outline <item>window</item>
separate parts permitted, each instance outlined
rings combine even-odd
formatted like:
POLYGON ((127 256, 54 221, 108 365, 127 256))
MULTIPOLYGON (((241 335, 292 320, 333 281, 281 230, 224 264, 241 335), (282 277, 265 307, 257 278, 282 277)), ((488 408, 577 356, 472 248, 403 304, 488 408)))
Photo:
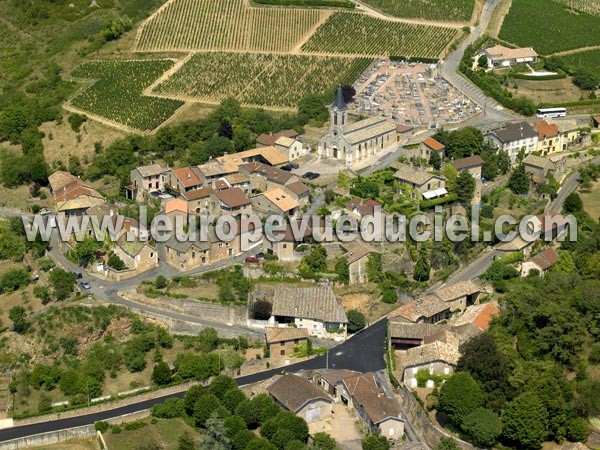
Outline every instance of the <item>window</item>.
POLYGON ((152 251, 150 254, 150 258, 153 258, 154 257, 154 253, 152 251))
POLYGON ((281 349, 283 350, 280 350, 280 355, 283 355, 281 356, 285 355, 285 349, 281 349))
POLYGON ((296 346, 299 342, 299 339, 294 339, 294 343, 296 346))
POLYGON ((282 340, 280 343, 280 346, 284 346, 285 344, 284 340, 283 342, 282 340))
POLYGON ((287 244, 283 244, 283 248, 286 249, 287 248, 287 244))
POLYGON ((192 253, 192 258, 195 258, 196 256, 196 254, 194 250, 192 253))

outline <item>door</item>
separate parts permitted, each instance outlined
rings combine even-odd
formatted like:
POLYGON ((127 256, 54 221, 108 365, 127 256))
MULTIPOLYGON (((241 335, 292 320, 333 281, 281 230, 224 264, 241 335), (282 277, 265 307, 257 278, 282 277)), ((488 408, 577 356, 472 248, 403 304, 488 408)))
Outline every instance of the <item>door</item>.
POLYGON ((307 423, 311 423, 320 420, 321 416, 321 411, 320 407, 316 407, 318 408, 308 409, 306 412, 306 419, 307 423))

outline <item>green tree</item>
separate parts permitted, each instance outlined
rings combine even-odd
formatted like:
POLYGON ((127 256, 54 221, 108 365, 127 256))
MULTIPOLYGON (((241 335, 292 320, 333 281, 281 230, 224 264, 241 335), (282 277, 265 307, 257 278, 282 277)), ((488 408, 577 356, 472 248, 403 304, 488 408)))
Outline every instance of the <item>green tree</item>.
POLYGON ((382 254, 373 252, 368 255, 366 266, 367 277, 370 282, 379 282, 383 280, 384 273, 382 263, 382 254))
POLYGON ((430 264, 429 259, 426 252, 422 251, 419 256, 413 270, 413 277, 416 281, 423 282, 429 280, 430 276, 430 264))
POLYGON ((526 172, 524 164, 520 163, 512 172, 509 178, 508 185, 512 192, 518 195, 523 195, 528 193, 531 183, 531 178, 527 172, 526 172))
POLYGON ((456 182, 456 186, 455 191, 457 195, 458 200, 463 203, 468 203, 472 200, 475 190, 475 181, 471 174, 467 171, 461 171, 458 175, 456 182))
POLYGON ((431 154, 428 163, 436 170, 441 170, 442 160, 438 152, 434 150, 431 154))
POLYGON ((231 440, 233 449, 236 450, 244 450, 249 443, 258 437, 251 431, 247 429, 238 431, 235 435, 231 440))
POLYGON ((345 284, 349 284, 349 269, 348 260, 343 256, 336 258, 335 267, 335 271, 338 276, 337 280, 345 284))
POLYGON ((164 362, 160 362, 154 366, 152 374, 152 381, 156 384, 160 386, 170 383, 171 379, 171 371, 168 364, 164 362))
POLYGON ((195 450, 196 448, 196 444, 193 438, 189 432, 186 431, 179 437, 178 442, 178 450, 195 450))
POLYGON ((237 384, 231 377, 224 375, 219 375, 210 382, 209 388, 209 392, 214 395, 220 400, 222 400, 227 392, 231 389, 237 388, 237 384))
POLYGON ((575 442, 584 442, 587 440, 590 430, 588 424, 588 420, 578 417, 570 419, 567 423, 566 432, 566 436, 570 441, 575 442))
POLYGON ((53 289, 54 295, 57 300, 62 300, 67 298, 73 292, 76 279, 74 274, 66 271, 60 268, 54 268, 50 273, 49 278, 49 282, 53 289))
POLYGON ((154 284, 156 289, 162 289, 166 288, 168 284, 168 280, 163 275, 159 275, 156 279, 154 284))
POLYGON ((458 450, 461 448, 456 444, 455 440, 449 437, 443 437, 438 444, 435 449, 438 450, 458 450))
POLYGON ((525 392, 510 402, 507 407, 503 415, 503 436, 509 441, 520 448, 527 449, 537 449, 548 436, 548 413, 539 398, 533 392, 525 392))
POLYGON ((108 262, 108 266, 118 271, 127 269, 127 265, 123 262, 119 256, 113 253, 109 257, 108 262))
POLYGON ((335 440, 328 434, 324 432, 317 432, 313 437, 312 443, 316 450, 335 450, 338 448, 335 440))
POLYGON ((247 398, 245 395, 237 386, 228 390, 224 395, 222 401, 225 407, 233 414, 238 405, 247 398))
POLYGON ((278 450, 276 446, 267 440, 263 438, 257 438, 250 441, 245 448, 245 450, 278 450))
POLYGON ((184 407, 186 412, 189 416, 193 415, 195 405, 198 400, 207 393, 205 387, 201 385, 194 385, 187 390, 184 396, 184 407))
POLYGON ((88 266, 90 262, 94 259, 100 247, 100 243, 95 239, 90 237, 85 237, 82 241, 78 243, 76 247, 75 252, 79 260, 79 264, 83 267, 88 266))
POLYGON ((219 399, 214 395, 209 393, 204 395, 195 403, 194 408, 193 416, 198 427, 204 427, 207 421, 218 408, 223 406, 219 399))
POLYGON ((24 307, 19 306, 15 306, 10 309, 9 314, 9 318, 13 323, 13 330, 17 333, 24 333, 28 326, 26 319, 26 311, 24 307))
POLYGON ((579 68, 572 78, 572 83, 584 90, 588 90, 592 91, 596 89, 600 83, 600 77, 595 73, 589 70, 579 68))
POLYGON ((325 249, 322 245, 318 244, 313 248, 311 252, 302 259, 302 263, 306 264, 309 269, 316 273, 323 271, 327 269, 327 264, 326 260, 327 256, 327 253, 325 249))
POLYGON ((462 428, 470 437, 472 443, 480 447, 492 447, 496 442, 502 431, 502 423, 498 415, 493 411, 483 408, 478 408, 465 416, 463 421, 462 428))
POLYGON ((247 430, 246 424, 243 419, 237 416, 233 415, 224 419, 224 424, 227 435, 232 441, 235 435, 240 431, 247 430))
POLYGON ((568 214, 576 213, 583 209, 583 203, 580 196, 576 193, 570 193, 565 199, 563 205, 563 211, 568 214))
POLYGON ((384 436, 373 434, 368 434, 362 441, 362 450, 389 450, 390 444, 388 440, 384 436))
POLYGON ((284 450, 285 446, 290 442, 294 441, 294 434, 288 429, 283 428, 276 431, 270 440, 270 442, 276 446, 280 450, 284 450))
POLYGON ((484 69, 488 68, 488 60, 486 55, 481 55, 478 59, 478 67, 484 69))
POLYGON ((203 435, 203 448, 207 450, 228 450, 230 447, 230 440, 227 435, 223 420, 218 418, 213 415, 213 416, 206 421, 206 429, 203 435))
POLYGON ((361 330, 365 327, 366 323, 365 317, 363 313, 356 309, 352 309, 347 312, 348 326, 348 332, 352 333, 356 333, 356 332, 361 330))
POLYGON ((445 413, 456 426, 461 426, 466 415, 483 405, 483 395, 478 384, 468 372, 457 372, 443 385, 439 395, 438 410, 445 413))

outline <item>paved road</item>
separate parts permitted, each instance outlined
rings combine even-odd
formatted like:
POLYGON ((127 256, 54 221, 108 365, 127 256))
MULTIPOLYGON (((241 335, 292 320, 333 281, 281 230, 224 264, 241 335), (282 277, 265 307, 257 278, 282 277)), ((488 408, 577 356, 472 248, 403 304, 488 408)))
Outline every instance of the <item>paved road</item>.
MULTIPOLYGON (((322 356, 303 362, 285 367, 286 372, 321 369, 325 367, 328 359, 330 368, 357 370, 363 372, 385 370, 384 354, 386 337, 386 320, 381 320, 363 331, 357 334, 331 351, 328 357, 322 356)), ((143 401, 127 406, 103 412, 36 424, 0 430, 0 441, 6 440, 95 423, 96 421, 144 410, 169 398, 182 397, 184 393, 180 393, 143 401)), ((279 373, 283 370, 279 368, 256 374, 236 378, 237 384, 241 386, 265 380, 279 373)))

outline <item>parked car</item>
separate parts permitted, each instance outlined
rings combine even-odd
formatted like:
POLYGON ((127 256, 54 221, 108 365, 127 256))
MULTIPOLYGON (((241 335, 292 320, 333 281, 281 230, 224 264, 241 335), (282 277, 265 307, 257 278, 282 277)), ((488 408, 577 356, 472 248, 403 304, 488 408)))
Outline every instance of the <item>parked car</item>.
POLYGON ((51 211, 46 208, 42 208, 39 212, 40 215, 46 215, 51 214, 51 211))
POLYGON ((83 276, 83 274, 82 273, 77 271, 73 271, 73 273, 77 279, 81 279, 83 276))
POLYGON ((293 169, 298 169, 300 167, 299 164, 291 162, 286 165, 290 166, 293 169))
POLYGON ((250 256, 245 259, 245 263, 256 264, 260 262, 258 258, 256 257, 250 256))
POLYGON ((91 286, 89 282, 85 281, 81 281, 80 283, 80 287, 85 290, 90 290, 91 288, 91 286))
POLYGON ((281 166, 281 170, 288 171, 288 172, 292 170, 293 168, 289 165, 291 164, 287 164, 283 166, 281 166))
POLYGON ((158 197, 162 194, 161 193, 160 191, 152 191, 151 193, 150 191, 150 196, 157 198, 158 197))
POLYGON ((264 259, 264 253, 262 252, 257 253, 255 256, 257 257, 255 258, 264 259))
POLYGON ((313 180, 319 177, 320 175, 320 174, 312 172, 306 172, 306 173, 302 175, 302 178, 313 180))

